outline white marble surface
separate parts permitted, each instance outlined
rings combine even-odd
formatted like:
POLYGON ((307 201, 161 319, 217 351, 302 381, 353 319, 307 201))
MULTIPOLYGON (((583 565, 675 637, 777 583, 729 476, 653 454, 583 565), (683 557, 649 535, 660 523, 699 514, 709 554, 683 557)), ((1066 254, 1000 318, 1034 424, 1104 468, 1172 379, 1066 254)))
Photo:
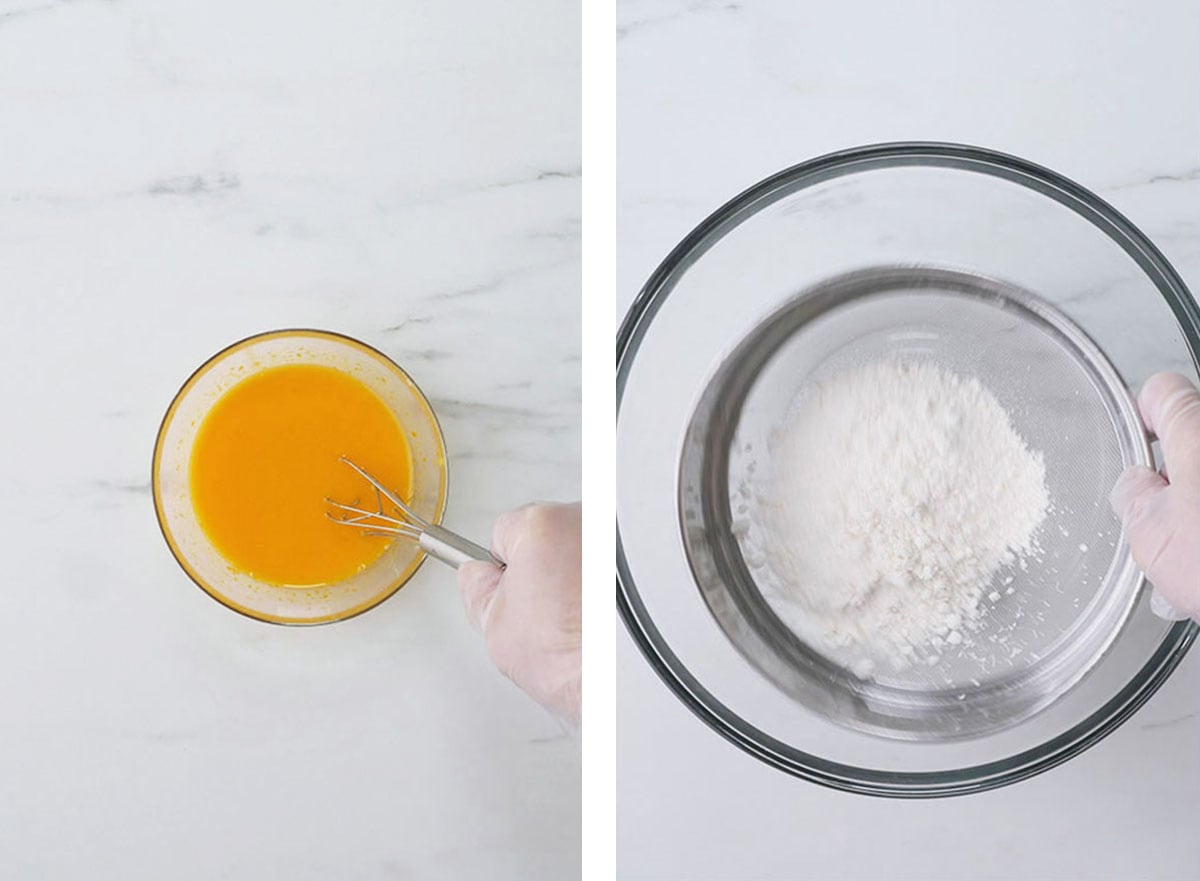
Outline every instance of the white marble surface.
POLYGON ((6 588, 0 592, 0 878, 560 879, 575 875, 579 860, 579 743, 492 670, 480 640, 464 621, 451 571, 429 564, 396 598, 349 622, 312 629, 273 628, 230 613, 192 586, 175 564, 156 527, 147 473, 158 422, 179 384, 207 356, 244 335, 281 326, 317 326, 351 334, 383 349, 408 369, 432 398, 446 430, 452 476, 448 524, 485 540, 492 516, 527 499, 579 496, 579 14, 578 3, 192 2, 185 0, 0 0, 0 398, 0 480, 6 588))
MULTIPOLYGON (((1195 291, 1200 287, 1200 12, 1186 0, 1148 2, 988 3, 827 4, 764 0, 618 0, 618 314, 622 315, 645 278, 684 234, 726 199, 779 168, 830 150, 876 141, 910 139, 965 141, 1015 153, 1065 173, 1108 198, 1156 241, 1195 291)), ((832 792, 773 771, 720 739, 689 713, 657 680, 622 629, 618 649, 618 868, 622 879, 851 879, 953 877, 980 879, 1123 877, 1168 880, 1200 877, 1200 657, 1193 653, 1164 688, 1123 728, 1081 757, 1032 781, 981 796, 916 803, 871 799, 832 792)))

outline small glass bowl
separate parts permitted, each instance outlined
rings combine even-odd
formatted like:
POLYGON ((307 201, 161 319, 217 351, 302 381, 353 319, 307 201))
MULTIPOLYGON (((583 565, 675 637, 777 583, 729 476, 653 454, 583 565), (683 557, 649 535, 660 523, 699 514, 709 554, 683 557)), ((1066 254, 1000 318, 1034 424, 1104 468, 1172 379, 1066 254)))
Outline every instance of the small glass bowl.
POLYGON ((232 567, 212 544, 197 520, 190 493, 190 462, 196 436, 208 410, 230 387, 264 369, 293 364, 325 366, 346 372, 365 384, 390 408, 406 432, 413 456, 413 510, 429 523, 440 523, 447 499, 447 471, 444 439, 439 423, 426 397, 405 371, 376 349, 344 335, 318 330, 279 330, 253 336, 234 344, 210 358, 185 382, 166 412, 156 439, 152 471, 153 496, 159 525, 171 551, 187 575, 209 595, 232 610, 265 622, 296 625, 326 623, 346 619, 376 606, 404 585, 426 558, 414 541, 394 541, 376 562, 342 583, 309 587, 284 587, 257 579, 232 567))
MULTIPOLYGON (((751 755, 788 773, 845 791, 896 797, 946 796, 986 790, 1027 778, 1075 756, 1114 730, 1148 700, 1178 665, 1199 631, 1193 622, 1166 622, 1152 615, 1147 590, 1126 600, 1134 605, 1118 635, 1079 682, 1067 681, 1032 714, 1020 713, 949 740, 934 740, 918 729, 888 740, 796 698, 747 658, 727 629, 733 619, 710 608, 729 592, 697 585, 681 536, 703 525, 679 498, 687 432, 712 376, 763 321, 806 290, 879 266, 940 267, 1030 291, 1091 339, 1124 384, 1137 388, 1156 370, 1175 370, 1195 378, 1200 345, 1200 310, 1176 272, 1142 232, 1093 193, 1053 172, 1015 157, 967 146, 935 143, 894 143, 857 148, 805 162, 761 181, 717 210, 678 245, 651 276, 626 316, 617 338, 617 598, 619 611, 642 653, 671 690, 706 724, 751 755)), ((1086 426, 1064 421, 1062 443, 1087 459, 1086 426)), ((738 420, 727 407, 712 418, 738 420)), ((1097 524, 1113 515, 1096 507, 1097 524)), ((708 539, 691 534, 693 550, 708 539)), ((1029 363, 1031 375, 1047 366, 1029 363)))

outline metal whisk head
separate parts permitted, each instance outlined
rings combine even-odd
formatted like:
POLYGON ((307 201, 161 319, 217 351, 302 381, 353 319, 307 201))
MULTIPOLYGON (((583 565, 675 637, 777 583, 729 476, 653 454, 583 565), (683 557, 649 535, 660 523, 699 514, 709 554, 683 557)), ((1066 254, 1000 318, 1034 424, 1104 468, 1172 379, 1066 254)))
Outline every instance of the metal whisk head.
POLYGON ((377 504, 375 510, 342 503, 329 498, 324 500, 335 511, 326 511, 327 516, 335 523, 360 529, 366 535, 389 537, 401 536, 416 541, 424 552, 450 566, 457 567, 471 561, 487 562, 501 567, 505 565, 485 548, 439 525, 431 524, 413 511, 405 502, 366 471, 344 456, 338 460, 350 467, 366 480, 374 490, 377 504), (385 500, 394 508, 394 512, 385 506, 385 500))
POLYGON ((324 499, 326 503, 340 513, 326 512, 328 517, 336 523, 361 529, 367 535, 390 537, 401 536, 416 540, 431 529, 430 524, 418 515, 396 494, 383 485, 369 473, 344 456, 338 460, 350 467, 365 479, 374 489, 377 504, 375 510, 341 503, 329 498, 324 499), (385 510, 385 499, 395 508, 400 517, 392 516, 385 510))

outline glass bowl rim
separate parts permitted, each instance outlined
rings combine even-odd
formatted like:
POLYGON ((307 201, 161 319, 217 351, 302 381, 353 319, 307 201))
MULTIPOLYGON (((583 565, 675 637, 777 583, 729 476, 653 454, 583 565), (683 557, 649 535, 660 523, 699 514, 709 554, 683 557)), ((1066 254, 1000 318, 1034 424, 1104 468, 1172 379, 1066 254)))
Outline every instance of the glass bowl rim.
MULTIPOLYGON (((940 168, 982 174, 1011 182, 1052 199, 1091 223, 1131 257, 1154 284, 1174 313, 1194 363, 1200 358, 1200 310, 1177 272, 1148 237, 1112 206, 1076 182, 1033 162, 985 148, 955 143, 908 141, 866 145, 826 154, 785 169, 758 182, 721 206, 685 236, 652 273, 628 310, 617 335, 616 416, 618 421, 624 390, 640 344, 656 314, 684 272, 729 231, 765 207, 790 194, 825 181, 867 171, 905 167, 940 168)), ((1184 657, 1200 630, 1195 622, 1183 621, 1173 624, 1148 660, 1114 696, 1078 723, 1041 744, 999 760, 942 771, 900 772, 858 767, 827 760, 782 743, 740 718, 703 687, 680 662, 647 614, 625 556, 618 515, 616 526, 616 601, 628 633, 664 684, 705 724, 750 755, 786 773, 838 790, 876 796, 903 798, 943 797, 986 791, 1027 779, 1078 755, 1118 728, 1160 688, 1184 657)))
POLYGON ((413 577, 427 559, 427 554, 418 553, 413 562, 374 597, 342 612, 311 618, 293 618, 268 614, 242 605, 227 597, 195 572, 176 543, 166 521, 160 496, 159 474, 165 437, 182 399, 201 377, 229 356, 259 342, 274 339, 321 339, 347 346, 373 358, 414 392, 430 419, 441 455, 441 486, 433 524, 440 523, 444 515, 449 489, 449 479, 444 432, 429 399, 412 377, 391 358, 374 347, 351 336, 333 331, 309 328, 283 328, 253 334, 227 345, 206 359, 189 375, 174 395, 158 427, 151 466, 151 484, 157 524, 176 562, 193 583, 219 604, 252 620, 284 626, 313 626, 347 620, 372 609, 391 597, 413 577))

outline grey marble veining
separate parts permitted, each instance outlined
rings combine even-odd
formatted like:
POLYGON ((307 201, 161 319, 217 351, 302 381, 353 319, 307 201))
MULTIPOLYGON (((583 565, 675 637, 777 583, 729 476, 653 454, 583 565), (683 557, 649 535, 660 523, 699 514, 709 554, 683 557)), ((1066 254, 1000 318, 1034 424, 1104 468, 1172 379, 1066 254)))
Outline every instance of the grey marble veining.
POLYGON ((148 482, 155 431, 176 389, 205 358, 246 335, 281 327, 322 327, 364 339, 401 363, 433 401, 446 433, 451 476, 447 524, 485 543, 493 516, 532 499, 575 499, 580 493, 579 257, 581 253, 578 4, 388 3, 310 4, 111 0, 0 3, 0 366, 0 407, 14 417, 0 436, 0 489, 8 500, 1 518, 11 589, 0 593, 0 695, 10 707, 0 765, 0 877, 563 879, 577 871, 579 856, 579 743, 496 673, 461 610, 452 571, 430 563, 400 593, 370 613, 330 627, 287 630, 246 620, 211 601, 177 568, 157 530, 148 482))
MULTIPOLYGON (((1194 290, 1200 289, 1200 42, 1200 12, 1183 0, 1164 0, 1133 8, 1121 2, 946 4, 929 0, 900 4, 818 4, 768 0, 618 0, 618 319, 663 257, 697 224, 732 196, 780 169, 832 150, 891 140, 943 140, 977 144, 1023 156, 1073 178, 1111 202, 1154 240, 1194 290)), ((1200 659, 1193 653, 1160 692, 1121 729, 1091 751, 1034 780, 986 795, 939 801, 904 803, 839 794, 779 774, 716 737, 666 691, 623 631, 618 649, 618 872, 666 881, 696 878, 968 878, 1195 877, 1200 850, 1192 829, 1200 806, 1200 659)), ((1077 291, 1072 307, 1100 317, 1128 285, 1115 283, 1077 291)), ((1126 328, 1130 335, 1146 334, 1149 323, 1126 328)), ((1181 365, 1143 363, 1138 372, 1181 365)))

